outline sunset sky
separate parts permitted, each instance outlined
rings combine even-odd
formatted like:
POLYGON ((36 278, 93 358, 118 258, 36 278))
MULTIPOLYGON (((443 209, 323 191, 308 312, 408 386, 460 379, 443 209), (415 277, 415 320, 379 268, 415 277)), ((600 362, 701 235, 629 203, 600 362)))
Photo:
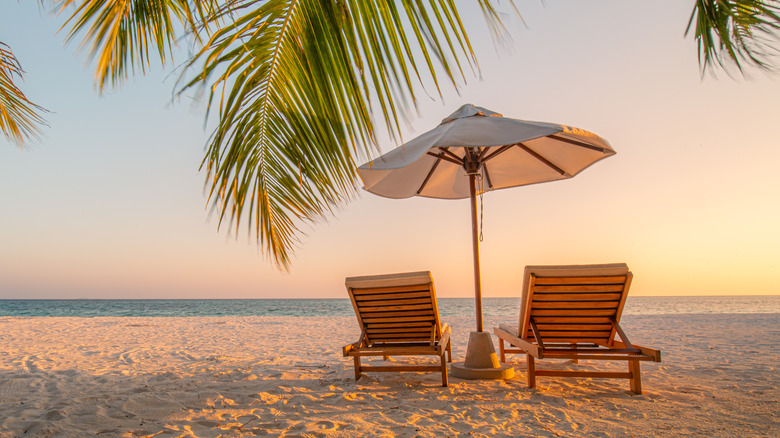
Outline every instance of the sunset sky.
MULTIPOLYGON (((484 296, 518 296, 524 265, 626 262, 634 273, 632 295, 697 295, 780 294, 780 136, 780 77, 753 72, 752 79, 700 76, 694 38, 683 36, 693 5, 693 0, 568 2, 516 1, 528 28, 512 15, 505 16, 512 48, 495 48, 474 2, 458 2, 480 60, 481 78, 469 76, 458 92, 445 88, 444 99, 422 97, 403 138, 410 139, 430 129, 464 103, 472 103, 515 118, 565 124, 589 130, 608 140, 617 153, 570 180, 491 192, 484 196, 483 286, 484 296)), ((467 200, 385 199, 364 192, 325 222, 307 226, 289 273, 278 272, 242 226, 238 239, 209 215, 200 163, 212 124, 204 125, 204 103, 188 97, 171 102, 178 71, 160 68, 100 97, 95 91, 91 65, 75 43, 64 45, 64 35, 55 33, 64 19, 40 11, 36 2, 0 2, 0 40, 11 47, 27 73, 21 86, 29 98, 50 110, 42 140, 20 150, 0 136, 0 298, 345 298, 344 277, 415 270, 431 270, 440 297, 473 296, 469 204, 467 200)), ((381 153, 398 145, 383 138, 381 153)), ((185 61, 183 49, 176 65, 185 61)))

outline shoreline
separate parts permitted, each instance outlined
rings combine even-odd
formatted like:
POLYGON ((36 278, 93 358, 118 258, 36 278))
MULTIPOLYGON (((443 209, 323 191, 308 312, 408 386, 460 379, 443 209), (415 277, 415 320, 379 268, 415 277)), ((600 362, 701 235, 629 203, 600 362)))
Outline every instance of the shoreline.
MULTIPOLYGON (((359 337, 354 317, 0 317, 0 430, 0 437, 31 436, 145 436, 170 437, 251 436, 351 437, 356 436, 620 436, 776 436, 780 431, 780 375, 777 371, 780 314, 700 314, 696 315, 625 315, 621 323, 632 342, 662 350, 662 363, 642 363, 643 395, 633 395, 624 380, 540 378, 538 390, 529 390, 525 383, 525 364, 522 356, 509 356, 519 376, 509 381, 469 381, 450 377, 450 387, 442 388, 436 374, 402 373, 374 373, 354 381, 351 359, 341 357, 341 348, 359 337)), ((462 360, 473 317, 441 318, 451 325, 454 361, 462 360)), ((486 327, 492 327, 508 318, 486 317, 486 327)), ((572 366, 564 361, 554 361, 562 367, 572 366)))

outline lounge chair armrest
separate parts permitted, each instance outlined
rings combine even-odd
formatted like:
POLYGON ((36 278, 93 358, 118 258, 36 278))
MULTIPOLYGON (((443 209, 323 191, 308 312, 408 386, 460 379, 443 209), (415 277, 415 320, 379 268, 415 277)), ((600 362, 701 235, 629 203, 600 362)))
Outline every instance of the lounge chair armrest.
POLYGON ((365 344, 366 331, 367 330, 363 329, 360 336, 359 340, 342 348, 343 356, 345 357, 349 356, 351 352, 364 346, 365 344))
POLYGON ((507 342, 511 345, 518 348, 539 359, 543 358, 542 350, 539 346, 512 334, 498 327, 494 327, 494 334, 507 342))
POLYGON ((438 342, 437 346, 443 351, 447 348, 450 340, 451 331, 449 325, 445 323, 442 326, 442 335, 438 342))
MULTIPOLYGON (((661 362, 661 354, 660 350, 642 346, 636 344, 632 344, 631 348, 639 350, 643 355, 651 357, 653 362, 661 362)), ((626 344, 620 341, 615 340, 613 346, 619 348, 628 348, 626 344)))
POLYGON ((638 349, 645 355, 652 357, 654 362, 661 362, 661 354, 660 350, 655 349, 641 346, 634 344, 633 343, 633 347, 638 349))

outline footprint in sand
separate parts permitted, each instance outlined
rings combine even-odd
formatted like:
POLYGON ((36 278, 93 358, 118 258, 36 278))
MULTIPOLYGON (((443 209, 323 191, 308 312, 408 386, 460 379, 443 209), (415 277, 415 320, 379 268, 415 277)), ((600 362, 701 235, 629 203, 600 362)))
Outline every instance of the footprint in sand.
POLYGON ((130 351, 127 351, 120 354, 119 359, 123 362, 127 363, 128 364, 133 364, 136 362, 132 359, 131 354, 134 352, 130 351))
POLYGON ((184 351, 183 351, 180 350, 175 352, 175 355, 179 356, 183 358, 191 361, 195 361, 196 359, 195 357, 184 351))
POLYGON ((39 371, 39 368, 36 363, 37 361, 37 357, 28 355, 23 357, 20 362, 24 365, 21 365, 29 372, 33 373, 39 371))
POLYGON ((330 421, 324 420, 315 423, 309 427, 310 430, 331 431, 335 430, 338 428, 337 424, 330 421))
POLYGON ((65 418, 65 416, 60 410, 56 409, 50 409, 43 417, 46 421, 47 422, 52 422, 61 420, 65 418))

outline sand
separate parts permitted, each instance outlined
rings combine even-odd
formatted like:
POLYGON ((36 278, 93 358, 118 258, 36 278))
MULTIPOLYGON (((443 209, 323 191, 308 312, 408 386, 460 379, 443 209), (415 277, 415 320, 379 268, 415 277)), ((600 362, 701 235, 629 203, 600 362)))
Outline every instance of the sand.
MULTIPOLYGON (((540 378, 538 389, 527 389, 523 357, 513 356, 519 376, 510 381, 471 381, 450 377, 450 387, 441 388, 439 375, 415 373, 372 374, 355 381, 350 359, 341 357, 341 346, 357 340, 357 323, 350 317, 294 318, 266 317, 150 318, 0 318, 0 437, 139 437, 243 437, 266 436, 329 437, 394 436, 406 437, 581 436, 612 437, 701 436, 715 437, 780 436, 780 373, 776 370, 780 346, 780 314, 702 315, 624 316, 623 326, 633 342, 662 349, 663 363, 643 363, 643 395, 631 394, 627 380, 540 378)), ((473 318, 444 318, 453 328, 454 356, 462 360, 473 318)), ((486 317, 486 328, 513 319, 486 317)), ((595 368, 593 363, 581 362, 580 367, 595 368)))

